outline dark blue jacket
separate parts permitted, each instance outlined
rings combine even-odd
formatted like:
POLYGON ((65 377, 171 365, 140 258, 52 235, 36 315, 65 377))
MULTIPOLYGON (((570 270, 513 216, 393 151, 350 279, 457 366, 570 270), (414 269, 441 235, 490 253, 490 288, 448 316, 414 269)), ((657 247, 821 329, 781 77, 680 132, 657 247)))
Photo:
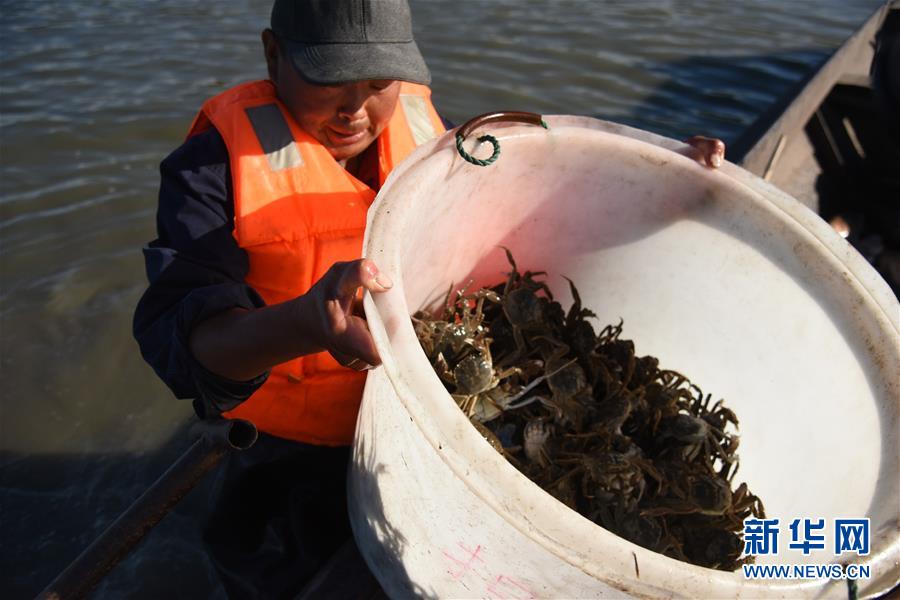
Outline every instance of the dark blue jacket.
POLYGON ((188 336, 194 325, 224 310, 235 307, 252 308, 264 306, 263 300, 244 280, 249 268, 247 255, 232 236, 234 209, 228 154, 223 139, 214 128, 189 139, 162 162, 157 223, 158 238, 143 248, 149 286, 137 305, 133 323, 133 331, 144 358, 178 398, 195 398, 194 407, 201 418, 233 408, 248 397, 265 381, 267 373, 247 382, 230 381, 208 371, 195 360, 189 351, 188 336))

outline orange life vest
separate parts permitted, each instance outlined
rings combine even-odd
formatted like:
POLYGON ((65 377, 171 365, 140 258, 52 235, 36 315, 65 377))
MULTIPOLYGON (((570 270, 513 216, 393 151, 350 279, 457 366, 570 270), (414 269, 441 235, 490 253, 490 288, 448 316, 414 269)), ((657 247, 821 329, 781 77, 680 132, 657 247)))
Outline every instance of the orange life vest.
MULTIPOLYGON (((289 300, 307 292, 333 263, 360 258, 367 210, 377 193, 342 168, 323 146, 301 128, 276 96, 272 82, 257 81, 236 86, 205 102, 192 125, 189 136, 214 126, 223 138, 229 153, 235 209, 233 236, 249 256, 249 272, 245 280, 271 305, 289 300)), ((340 366, 326 351, 285 362, 273 368, 268 379, 249 399, 223 416, 251 420, 260 430, 276 436, 321 445, 348 445, 352 439, 366 375, 340 366)), ((428 87, 402 82, 399 102, 385 130, 377 138, 379 183, 417 146, 445 130, 431 102, 428 87)))

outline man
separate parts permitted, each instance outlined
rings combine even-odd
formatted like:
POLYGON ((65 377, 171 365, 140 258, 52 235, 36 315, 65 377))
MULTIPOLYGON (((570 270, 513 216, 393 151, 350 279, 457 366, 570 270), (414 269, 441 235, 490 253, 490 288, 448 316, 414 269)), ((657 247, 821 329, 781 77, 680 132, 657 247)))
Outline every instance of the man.
POLYGON ((275 0, 270 28, 261 34, 270 81, 242 84, 206 102, 192 125, 187 141, 163 162, 157 238, 145 251, 150 286, 137 307, 133 329, 146 359, 179 397, 193 397, 198 415, 248 418, 261 430, 261 438, 250 451, 229 458, 220 474, 218 499, 205 536, 228 593, 236 597, 281 597, 295 592, 350 535, 344 504, 344 476, 366 369, 380 362, 363 319, 356 314, 355 300, 359 287, 378 294, 392 285, 372 261, 359 260, 367 208, 390 170, 421 142, 445 130, 429 99, 430 74, 412 37, 409 9, 405 0, 275 0))
MULTIPOLYGON (((367 209, 388 173, 420 143, 445 131, 429 97, 430 74, 413 39, 407 0, 275 0, 270 28, 261 33, 270 80, 239 85, 207 101, 193 122, 187 141, 162 162, 157 239, 144 249, 150 285, 135 311, 134 332, 145 358, 178 397, 191 397, 201 419, 220 415, 250 419, 261 431, 260 439, 251 450, 229 457, 219 472, 214 510, 205 534, 212 558, 231 597, 291 597, 350 535, 344 500, 344 477, 366 370, 380 362, 363 317, 358 316, 356 300, 360 287, 379 294, 393 285, 371 260, 359 260, 367 209)), ((702 161, 721 154, 710 140, 699 140, 702 161)))

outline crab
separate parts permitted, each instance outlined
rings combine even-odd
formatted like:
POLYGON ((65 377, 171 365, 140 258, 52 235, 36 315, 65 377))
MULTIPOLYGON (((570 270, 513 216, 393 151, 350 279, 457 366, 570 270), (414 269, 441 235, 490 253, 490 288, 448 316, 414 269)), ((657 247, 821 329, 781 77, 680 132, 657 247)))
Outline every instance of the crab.
POLYGON ((520 463, 502 443, 498 436, 486 426, 475 418, 470 418, 470 421, 474 428, 478 431, 491 447, 503 456, 518 469, 522 470, 523 467, 520 463))
MULTIPOLYGON (((471 417, 479 411, 481 401, 500 386, 503 380, 521 371, 515 367, 499 371, 495 370, 490 350, 491 341, 483 325, 483 308, 486 301, 500 303, 499 296, 491 290, 483 288, 474 294, 465 294, 465 288, 458 292, 455 300, 450 302, 450 291, 445 302, 444 320, 429 318, 427 314, 420 312, 413 316, 414 328, 424 351, 439 378, 451 389, 451 394, 466 414, 471 417)), ((481 414, 482 421, 499 413, 495 411, 489 414, 481 414)))
POLYGON ((723 462, 728 463, 733 461, 732 456, 726 453, 720 442, 725 438, 725 433, 710 424, 702 418, 688 414, 680 413, 662 420, 658 440, 661 443, 669 441, 681 447, 674 451, 679 453, 682 460, 689 463, 700 457, 711 467, 710 455, 718 456, 723 462))
POLYGON ((745 518, 751 515, 757 518, 765 518, 765 510, 762 501, 756 496, 750 492, 746 483, 741 483, 733 493, 731 505, 728 512, 733 518, 740 528, 745 518))
POLYGON ((744 545, 739 535, 734 532, 711 526, 701 522, 688 529, 688 536, 684 548, 685 553, 689 556, 692 562, 710 568, 733 570, 741 564, 752 561, 750 557, 739 560, 744 545))
POLYGON ((440 377, 454 386, 455 390, 451 395, 466 415, 470 417, 478 414, 481 421, 487 421, 499 415, 506 403, 505 398, 514 396, 504 384, 504 380, 520 372, 516 366, 498 372, 494 368, 489 349, 486 344, 485 347, 469 354, 459 361, 452 370, 435 365, 440 377))
POLYGON ((455 323, 433 319, 421 311, 412 316, 413 326, 425 354, 432 363, 441 357, 446 361, 449 356, 450 360, 461 351, 470 337, 464 327, 455 323))
POLYGON ((550 394, 549 398, 541 397, 542 403, 553 411, 555 421, 561 426, 580 431, 591 400, 592 389, 588 382, 586 374, 575 358, 571 358, 568 345, 550 336, 535 336, 534 341, 544 360, 544 374, 550 394))
POLYGON ((634 543, 657 552, 662 552, 667 544, 664 540, 664 522, 660 519, 643 515, 636 511, 626 511, 622 504, 617 503, 610 505, 601 505, 591 514, 591 519, 610 531, 634 543))
POLYGON ((596 314, 592 311, 582 307, 581 297, 572 280, 565 278, 568 282, 573 299, 573 303, 565 317, 565 333, 567 340, 578 357, 585 361, 596 346, 596 335, 592 326, 586 319, 591 318, 596 318, 596 314))
POLYGON ((473 294, 466 294, 466 289, 471 285, 471 281, 464 288, 456 293, 457 298, 451 302, 452 288, 446 296, 442 315, 436 318, 423 311, 419 311, 413 315, 412 320, 417 337, 427 357, 433 363, 442 355, 444 360, 454 364, 473 348, 481 350, 486 349, 490 342, 483 324, 485 301, 499 303, 500 299, 494 291, 483 288, 473 294))
POLYGON ((549 455, 546 448, 546 444, 551 435, 553 430, 552 425, 540 418, 536 418, 529 421, 525 426, 523 433, 523 446, 525 454, 530 462, 544 468, 549 467, 551 463, 549 455))
POLYGON ((564 316, 558 303, 554 303, 552 294, 547 284, 534 278, 545 273, 527 271, 523 274, 519 273, 515 262, 509 250, 504 248, 512 270, 503 287, 501 298, 502 312, 511 329, 515 347, 505 361, 516 361, 529 355, 529 348, 525 338, 526 332, 535 333, 549 333, 561 326, 564 316), (539 296, 537 292, 543 292, 544 296, 539 296))
POLYGON ((736 428, 739 424, 737 417, 733 411, 724 406, 724 400, 718 400, 710 409, 711 394, 706 394, 705 397, 699 387, 692 385, 691 388, 697 392, 697 397, 692 400, 692 411, 699 416, 716 429, 724 431, 729 424, 733 424, 736 428))
POLYGON ((701 468, 692 468, 687 464, 680 461, 671 460, 663 465, 662 471, 665 477, 656 498, 642 509, 641 513, 648 516, 679 515, 698 514, 712 516, 724 515, 733 508, 733 496, 729 483, 701 468))
POLYGON ((661 370, 656 374, 655 381, 647 387, 647 405, 650 415, 650 419, 653 433, 663 418, 670 417, 684 410, 688 410, 691 406, 692 397, 690 391, 690 382, 686 377, 675 371, 667 370, 661 370), (651 390, 656 393, 651 396, 651 390))
POLYGON ((590 501, 604 504, 622 501, 624 508, 628 511, 635 510, 646 489, 645 474, 659 480, 660 475, 652 465, 640 456, 640 450, 635 446, 623 452, 612 451, 604 454, 592 455, 583 454, 569 458, 564 456, 557 459, 556 463, 562 466, 571 465, 573 469, 562 477, 579 477, 581 481, 581 491, 583 496, 590 501))
POLYGON ((597 352, 604 358, 604 362, 609 371, 616 374, 617 378, 622 386, 627 387, 629 384, 634 374, 636 366, 636 360, 633 341, 625 340, 615 339, 597 348, 597 352))

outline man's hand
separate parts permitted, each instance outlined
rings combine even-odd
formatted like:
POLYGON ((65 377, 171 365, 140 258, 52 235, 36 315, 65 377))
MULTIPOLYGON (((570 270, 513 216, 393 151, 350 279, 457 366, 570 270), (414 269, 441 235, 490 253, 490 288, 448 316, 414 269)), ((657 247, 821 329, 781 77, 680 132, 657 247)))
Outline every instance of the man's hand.
POLYGON ((714 168, 720 167, 724 159, 725 151, 725 145, 723 141, 719 139, 702 136, 694 136, 684 141, 689 145, 678 152, 695 160, 702 165, 714 168))
POLYGON ((301 324, 300 331, 311 331, 317 345, 328 351, 340 364, 356 370, 363 370, 381 363, 362 311, 359 293, 360 287, 374 293, 386 292, 393 284, 388 276, 382 274, 372 260, 360 259, 355 261, 335 263, 305 295, 297 299, 297 318, 301 324))
POLYGON ((190 335, 190 349, 195 358, 207 369, 221 376, 237 381, 250 380, 276 365, 298 357, 326 350, 344 365, 361 371, 381 363, 364 318, 361 314, 357 292, 361 287, 376 293, 388 290, 393 284, 370 260, 359 260, 334 264, 307 293, 289 301, 252 310, 235 308, 224 311, 196 325, 190 335))

